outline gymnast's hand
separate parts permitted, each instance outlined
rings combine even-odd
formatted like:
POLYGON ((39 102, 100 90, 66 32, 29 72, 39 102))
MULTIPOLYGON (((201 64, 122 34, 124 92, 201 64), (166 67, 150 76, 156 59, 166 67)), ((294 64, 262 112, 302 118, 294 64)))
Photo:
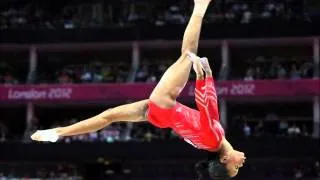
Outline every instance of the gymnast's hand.
POLYGON ((209 62, 207 58, 205 57, 203 57, 201 58, 194 54, 194 53, 189 52, 188 51, 187 56, 193 63, 193 68, 197 75, 197 78, 199 75, 199 77, 203 76, 203 74, 202 70, 205 71, 207 77, 208 76, 212 76, 212 70, 211 70, 209 62))
POLYGON ((31 134, 31 139, 37 141, 52 142, 56 142, 59 138, 59 136, 56 130, 57 129, 49 129, 47 130, 40 130, 36 131, 32 136, 31 134))
POLYGON ((193 69, 196 73, 196 76, 197 80, 205 79, 204 78, 204 73, 202 69, 202 64, 201 66, 200 58, 196 58, 195 62, 194 60, 193 63, 193 69))

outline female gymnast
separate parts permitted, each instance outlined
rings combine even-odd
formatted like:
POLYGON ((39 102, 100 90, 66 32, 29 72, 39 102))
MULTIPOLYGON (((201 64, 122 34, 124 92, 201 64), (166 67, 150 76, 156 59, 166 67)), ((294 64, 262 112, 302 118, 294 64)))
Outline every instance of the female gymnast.
POLYGON ((34 140, 56 142, 60 137, 77 135, 97 131, 115 122, 122 122, 126 121, 135 122, 147 121, 159 128, 171 128, 187 142, 197 148, 209 151, 217 154, 217 158, 209 161, 199 163, 196 167, 205 167, 206 172, 214 179, 226 179, 236 176, 239 168, 243 165, 245 158, 244 153, 235 150, 225 138, 223 129, 219 121, 219 115, 217 103, 217 98, 211 71, 208 61, 204 58, 200 58, 196 56, 203 17, 211 0, 194 0, 195 3, 193 12, 185 31, 182 44, 181 55, 177 61, 167 69, 148 99, 137 102, 116 107, 107 110, 95 116, 69 126, 37 131, 30 137, 34 140), (192 65, 197 75, 197 79, 195 93, 195 99, 199 111, 190 108, 176 101, 177 98, 187 82, 192 65), (204 79, 203 69, 206 74, 206 78, 204 79))

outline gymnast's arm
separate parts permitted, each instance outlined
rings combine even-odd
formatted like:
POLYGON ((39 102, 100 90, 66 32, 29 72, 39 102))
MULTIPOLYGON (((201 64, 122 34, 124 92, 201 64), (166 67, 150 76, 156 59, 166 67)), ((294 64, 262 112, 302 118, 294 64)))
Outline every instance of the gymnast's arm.
POLYGON ((218 121, 220 120, 219 114, 218 103, 218 99, 217 94, 214 83, 216 83, 215 82, 212 76, 212 71, 211 69, 207 58, 204 58, 202 62, 204 71, 205 71, 206 76, 205 83, 205 89, 206 103, 208 107, 208 109, 210 109, 209 113, 211 118, 218 121))
POLYGON ((136 122, 145 121, 145 113, 147 109, 147 104, 148 100, 143 100, 141 101, 124 105, 109 109, 95 116, 79 122, 68 126, 62 127, 46 130, 41 130, 34 133, 31 137, 33 140, 40 141, 51 141, 51 140, 47 140, 52 138, 56 140, 52 140, 52 142, 55 142, 59 137, 68 136, 78 135, 97 131, 109 125, 114 122, 136 122), (48 137, 52 135, 54 137, 48 137))

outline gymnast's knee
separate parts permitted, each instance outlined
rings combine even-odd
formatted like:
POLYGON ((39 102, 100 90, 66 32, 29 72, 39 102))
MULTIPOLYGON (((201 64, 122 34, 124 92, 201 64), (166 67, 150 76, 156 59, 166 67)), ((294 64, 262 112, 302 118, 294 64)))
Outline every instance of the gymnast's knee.
POLYGON ((103 118, 105 122, 107 122, 109 124, 114 122, 116 116, 117 116, 115 111, 114 108, 110 108, 106 110, 98 115, 99 116, 103 118))

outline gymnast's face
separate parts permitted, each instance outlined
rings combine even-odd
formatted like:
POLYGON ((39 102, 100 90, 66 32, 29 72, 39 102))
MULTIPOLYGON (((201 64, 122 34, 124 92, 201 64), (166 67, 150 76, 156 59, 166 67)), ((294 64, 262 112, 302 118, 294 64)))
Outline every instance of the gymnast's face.
POLYGON ((232 177, 236 176, 238 174, 239 168, 241 168, 245 162, 246 158, 244 153, 239 151, 233 150, 228 155, 223 157, 222 161, 226 164, 226 167, 229 172, 229 175, 232 177))

